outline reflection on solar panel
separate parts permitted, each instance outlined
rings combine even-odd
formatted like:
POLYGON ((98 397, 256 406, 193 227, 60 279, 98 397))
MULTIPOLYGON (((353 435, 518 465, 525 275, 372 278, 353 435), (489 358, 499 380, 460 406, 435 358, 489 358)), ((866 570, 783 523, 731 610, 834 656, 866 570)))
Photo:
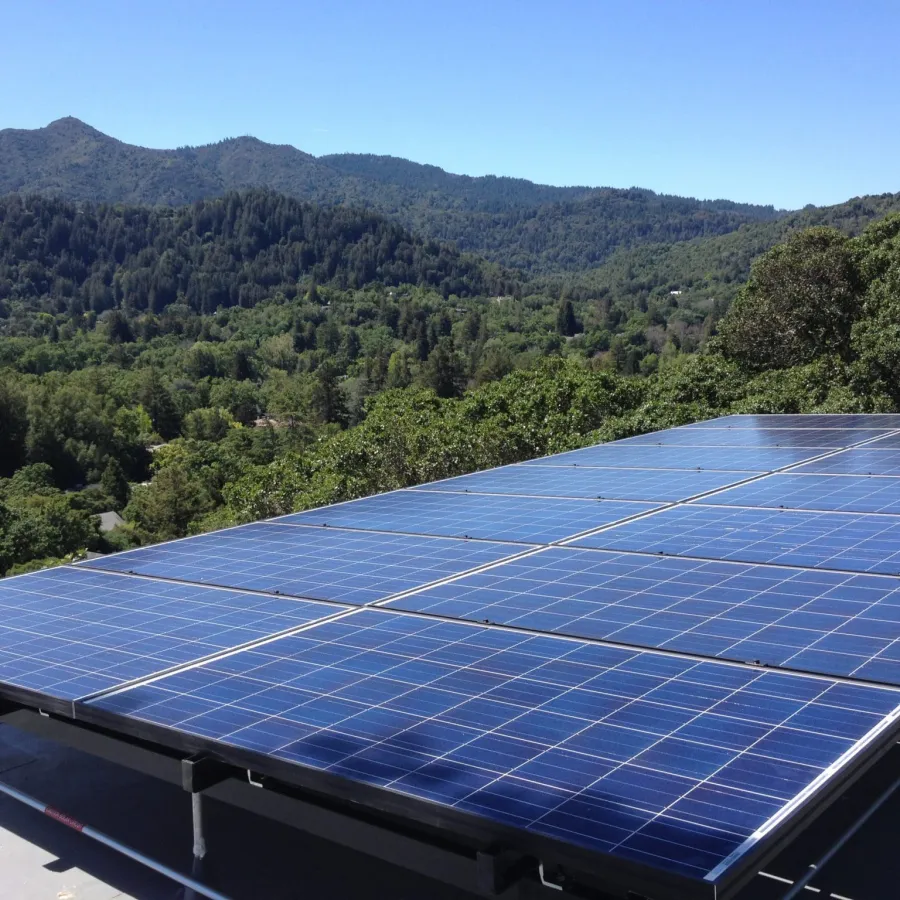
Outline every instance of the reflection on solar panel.
POLYGON ((552 548, 389 602, 393 608, 617 642, 741 661, 754 661, 824 674, 845 675, 900 685, 900 579, 765 566, 563 548, 552 548))
POLYGON ((663 502, 682 500, 741 481, 748 477, 747 473, 733 472, 633 469, 606 469, 526 466, 521 464, 471 474, 429 484, 426 489, 436 491, 468 491, 496 494, 637 500, 663 502))
POLYGON ((687 505, 671 507, 653 516, 581 539, 575 545, 595 548, 724 560, 730 560, 900 575, 900 518, 880 515, 687 505))
POLYGON ((281 524, 313 525, 381 530, 422 534, 493 539, 503 541, 550 543, 657 508, 654 504, 642 502, 495 496, 473 494, 404 490, 279 518, 281 524))
MULTIPOLYGON (((664 432, 654 433, 628 438, 619 443, 623 446, 642 445, 730 447, 766 447, 840 449, 887 434, 887 430, 861 429, 747 429, 701 428, 685 427, 664 432)), ((728 451, 723 448, 723 455, 726 459, 728 451)))
POLYGON ((96 707, 348 778, 697 878, 717 875, 753 847, 793 800, 853 757, 900 712, 897 692, 540 636, 531 636, 368 610, 167 678, 94 701, 96 707))
POLYGON ((900 514, 900 480, 890 477, 874 476, 806 475, 775 474, 758 481, 737 487, 704 500, 709 503, 737 506, 900 514))
POLYGON ((287 525, 261 523, 131 551, 81 564, 83 566, 182 579, 186 581, 282 593, 307 598, 364 604, 522 552, 522 546, 483 541, 471 541, 389 534, 308 529, 287 525))
POLYGON ((592 877, 646 875, 646 882, 618 886, 660 900, 723 896, 843 790, 848 780, 900 736, 900 476, 900 424, 900 416, 735 416, 478 473, 33 574, 0 583, 0 695, 186 754, 202 747, 227 764, 353 801, 353 808, 441 825, 450 843, 511 846, 531 858, 575 861, 592 877))
POLYGON ((757 448, 732 447, 726 452, 717 447, 675 447, 654 445, 636 446, 632 444, 625 445, 617 443, 594 446, 528 461, 524 465, 541 466, 589 466, 619 468, 672 469, 707 469, 727 471, 766 472, 792 465, 819 455, 824 450, 761 447, 757 448))
POLYGON ((836 474, 900 476, 900 450, 876 449, 880 442, 876 442, 865 447, 844 451, 798 467, 795 471, 801 474, 836 474))
POLYGON ((877 428, 900 429, 900 414, 769 414, 763 415, 748 414, 727 416, 711 420, 706 420, 682 427, 703 429, 708 428, 742 428, 746 429, 773 428, 841 428, 862 429, 877 428))
POLYGON ((116 575, 71 568, 56 568, 22 577, 0 581, 0 681, 20 688, 43 692, 62 699, 74 699, 164 670, 340 612, 343 607, 332 605, 116 575))

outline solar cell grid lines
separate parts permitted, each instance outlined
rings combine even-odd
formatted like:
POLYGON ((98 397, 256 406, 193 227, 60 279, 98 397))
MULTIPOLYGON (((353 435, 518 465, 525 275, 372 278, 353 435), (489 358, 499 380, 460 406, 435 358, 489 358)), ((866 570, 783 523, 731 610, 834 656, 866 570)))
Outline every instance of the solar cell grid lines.
POLYGON ((567 547, 549 549, 388 602, 391 608, 504 625, 743 662, 757 661, 774 666, 900 685, 900 579, 877 576, 579 549, 567 547))
POLYGON ((874 449, 900 449, 900 434, 895 433, 884 437, 874 442, 870 446, 874 449))
POLYGON ((804 448, 819 449, 823 452, 829 449, 841 449, 889 434, 888 429, 818 429, 802 428, 790 429, 767 428, 763 429, 715 428, 702 428, 684 427, 667 431, 651 433, 625 439, 618 443, 623 446, 644 445, 707 447, 741 447, 804 448))
POLYGON ((733 560, 860 572, 875 572, 886 575, 900 575, 900 517, 859 513, 842 513, 724 507, 688 504, 669 508, 640 521, 579 539, 572 545, 608 550, 624 550, 708 559, 733 560))
POLYGON ((695 878, 719 877, 802 796, 857 754, 897 717, 898 692, 562 639, 429 620, 377 610, 360 610, 339 621, 311 627, 304 632, 90 702, 89 706, 333 774, 695 878))
POLYGON ((831 474, 900 476, 900 449, 877 449, 879 441, 859 448, 847 450, 802 465, 793 470, 796 474, 831 474))
POLYGON ((282 524, 341 527, 460 537, 467 537, 530 543, 551 543, 658 508, 658 504, 628 501, 611 501, 495 496, 476 494, 403 490, 288 516, 277 520, 282 524))
POLYGON ((578 540, 573 546, 710 559, 779 564, 793 566, 900 575, 900 517, 854 513, 816 512, 743 507, 738 508, 690 504, 670 508, 632 524, 627 523, 578 540))
POLYGON ((528 461, 523 465, 536 466, 583 466, 613 468, 676 469, 705 469, 754 473, 771 471, 796 464, 828 451, 809 449, 759 447, 754 448, 734 447, 724 450, 718 447, 688 447, 652 445, 624 445, 617 442, 594 446, 528 461))
POLYGON ((846 511, 870 513, 900 514, 900 480, 891 477, 802 474, 771 474, 752 483, 735 487, 704 499, 704 503, 719 505, 830 511, 846 511))
POLYGON ((186 663, 335 614, 345 607, 314 602, 300 602, 274 597, 147 580, 60 566, 24 577, 0 580, 0 682, 70 700, 103 690, 186 663))
POLYGON ((584 467, 558 467, 518 464, 461 476, 423 486, 420 490, 469 492, 546 497, 593 498, 648 501, 660 503, 679 501, 743 481, 751 475, 739 472, 663 470, 647 469, 603 469, 584 467))
POLYGON ((301 528, 273 523, 259 523, 126 552, 79 564, 83 566, 180 579, 184 581, 273 592, 314 599, 366 604, 524 551, 522 545, 342 530, 301 528))

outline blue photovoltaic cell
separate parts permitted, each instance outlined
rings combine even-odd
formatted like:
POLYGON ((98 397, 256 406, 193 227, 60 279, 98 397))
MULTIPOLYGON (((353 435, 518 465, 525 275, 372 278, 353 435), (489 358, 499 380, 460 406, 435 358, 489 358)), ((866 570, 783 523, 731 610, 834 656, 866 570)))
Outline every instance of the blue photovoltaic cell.
POLYGON ((900 434, 892 434, 876 441, 869 445, 873 449, 885 450, 890 449, 900 449, 900 434))
POLYGON ((624 643, 742 661, 755 661, 828 675, 849 676, 900 685, 900 578, 858 574, 566 548, 550 548, 479 573, 425 589, 387 604, 393 608, 624 643))
POLYGON ((897 691, 559 639, 362 609, 348 617, 92 702, 92 706, 344 777, 695 878, 716 879, 773 827, 773 816, 789 816, 802 792, 813 793, 879 735, 893 728, 900 696, 897 691))
POLYGON ((880 441, 862 448, 847 450, 800 466, 794 471, 799 474, 839 474, 900 476, 900 449, 870 449, 878 446, 880 441))
POLYGON ((106 570, 129 571, 215 585, 277 592, 310 598, 365 604, 522 552, 522 545, 428 537, 307 528, 269 523, 259 523, 130 551, 79 564, 106 570))
POLYGON ((726 416, 716 419, 702 421, 683 427, 698 428, 838 428, 864 429, 877 428, 900 429, 900 414, 747 414, 726 416))
POLYGON ((836 511, 900 514, 900 480, 892 477, 874 476, 775 474, 748 484, 736 487, 704 499, 704 503, 721 505, 836 511))
POLYGON ((271 635, 341 611, 341 606, 130 577, 67 567, 60 567, 0 581, 0 682, 70 700, 113 687, 271 635))
POLYGON ((404 490, 296 514, 279 519, 279 523, 341 527, 537 543, 550 543, 654 509, 655 504, 627 501, 578 500, 404 490))
POLYGON ((655 432, 625 439, 617 443, 622 446, 660 444, 664 446, 769 447, 828 449, 841 449, 888 433, 887 430, 863 429, 782 429, 772 428, 760 429, 706 428, 684 427, 661 432, 655 432))
POLYGON ((792 465, 813 458, 823 451, 814 449, 721 447, 692 447, 622 444, 617 442, 594 446, 529 461, 524 465, 543 466, 587 466, 623 468, 670 469, 707 469, 727 471, 766 472, 792 465))
POLYGON ((580 539, 571 546, 718 559, 900 575, 900 517, 881 515, 687 505, 668 508, 655 515, 580 539))
POLYGON ((497 494, 591 498, 668 502, 685 499, 736 483, 750 477, 747 473, 735 472, 700 471, 537 466, 518 464, 430 483, 422 488, 431 491, 467 491, 497 494))

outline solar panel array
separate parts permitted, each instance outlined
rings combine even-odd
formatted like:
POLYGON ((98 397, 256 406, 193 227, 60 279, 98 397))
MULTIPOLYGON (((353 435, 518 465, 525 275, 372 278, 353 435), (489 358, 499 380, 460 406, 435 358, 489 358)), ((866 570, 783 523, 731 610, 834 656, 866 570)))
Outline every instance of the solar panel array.
POLYGON ((70 701, 77 716, 103 715, 242 752, 331 775, 707 883, 720 884, 789 820, 900 726, 900 415, 731 416, 133 551, 0 582, 0 686, 70 701))

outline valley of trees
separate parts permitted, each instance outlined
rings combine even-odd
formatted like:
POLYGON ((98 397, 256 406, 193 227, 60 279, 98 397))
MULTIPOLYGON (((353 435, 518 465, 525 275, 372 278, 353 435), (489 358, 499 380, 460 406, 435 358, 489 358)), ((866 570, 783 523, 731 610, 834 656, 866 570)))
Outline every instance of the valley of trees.
MULTIPOLYGON (((628 301, 585 282, 530 282, 446 246, 416 238, 371 213, 322 209, 264 192, 249 192, 174 209, 97 206, 15 195, 0 203, 0 572, 13 573, 86 552, 103 552, 354 497, 729 412, 893 411, 900 408, 900 215, 880 219, 856 237, 826 226, 784 231, 786 240, 758 258, 732 306, 704 312, 665 290, 628 301), (127 524, 101 535, 96 514, 119 510, 127 524)), ((857 223, 884 210, 884 205, 858 211, 857 223)))

